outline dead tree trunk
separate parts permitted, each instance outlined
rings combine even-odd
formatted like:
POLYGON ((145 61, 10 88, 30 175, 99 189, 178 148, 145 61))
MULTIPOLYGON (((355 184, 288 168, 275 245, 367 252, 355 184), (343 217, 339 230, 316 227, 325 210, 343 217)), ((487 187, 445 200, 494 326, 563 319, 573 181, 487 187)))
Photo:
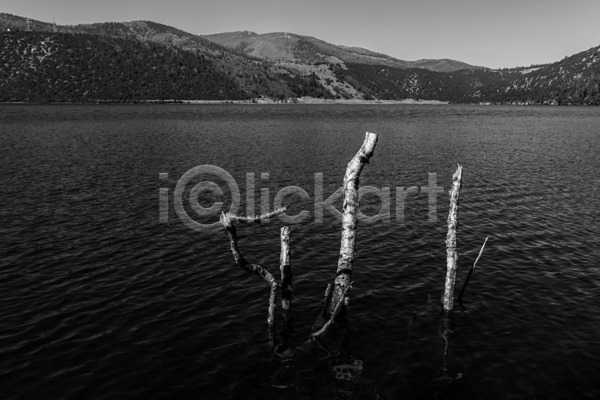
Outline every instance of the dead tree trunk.
POLYGON ((282 358, 290 358, 296 350, 292 344, 292 335, 293 331, 292 324, 291 304, 292 300, 292 273, 290 263, 290 228, 287 226, 283 226, 280 231, 281 250, 280 254, 281 292, 281 313, 283 321, 283 325, 280 334, 281 343, 275 348, 274 353, 282 358))
POLYGON ((343 301, 347 302, 348 298, 347 294, 351 286, 351 277, 353 265, 355 240, 357 225, 357 214, 359 206, 358 191, 360 174, 364 166, 373 154, 377 139, 377 134, 367 132, 362 146, 347 166, 343 185, 344 193, 341 242, 339 258, 334 283, 332 299, 330 306, 330 312, 334 312, 335 309, 341 307, 337 304, 343 301))
POLYGON ((354 250, 357 225, 357 215, 359 207, 358 191, 360 174, 364 166, 373 154, 377 141, 377 134, 367 132, 362 146, 347 166, 343 184, 344 194, 340 252, 333 287, 326 290, 325 303, 325 309, 328 310, 329 319, 324 326, 312 335, 313 338, 323 333, 331 324, 344 305, 348 304, 349 298, 348 294, 352 284, 351 278, 354 258, 354 250), (331 299, 328 303, 330 289, 331 291, 331 299))
POLYGON ((290 249, 289 245, 290 235, 290 228, 287 226, 283 226, 280 231, 281 248, 280 259, 281 287, 281 301, 283 316, 285 320, 289 319, 291 310, 292 290, 292 273, 290 263, 290 249))
POLYGON ((443 312, 447 314, 453 312, 454 302, 454 290, 456 275, 458 255, 456 249, 456 232, 458 224, 458 215, 459 197, 461 185, 462 173, 462 166, 459 164, 457 169, 453 176, 453 183, 450 192, 450 204, 448 217, 447 221, 448 225, 448 231, 446 241, 447 265, 447 269, 442 304, 443 312))
MULTIPOLYGON (((325 296, 324 317, 330 319, 316 332, 310 336, 314 338, 324 332, 333 322, 338 314, 348 302, 348 294, 352 284, 351 279, 354 257, 354 251, 359 203, 358 193, 360 172, 373 154, 377 141, 377 134, 367 132, 363 144, 357 153, 347 165, 343 184, 344 194, 340 252, 336 273, 333 285, 329 284, 325 296)), ((285 207, 259 216, 240 217, 229 213, 221 213, 221 223, 229 233, 232 254, 237 265, 242 269, 256 274, 264 279, 271 286, 267 321, 270 334, 273 335, 274 318, 277 294, 279 286, 272 274, 259 265, 250 263, 242 256, 238 246, 235 224, 258 224, 267 222, 269 218, 285 211, 285 207)), ((281 302, 284 325, 283 335, 289 335, 290 331, 292 283, 292 275, 289 260, 289 243, 290 231, 289 227, 283 227, 280 234, 281 244, 280 264, 281 278, 281 302)), ((287 341, 284 336, 283 341, 287 341)))

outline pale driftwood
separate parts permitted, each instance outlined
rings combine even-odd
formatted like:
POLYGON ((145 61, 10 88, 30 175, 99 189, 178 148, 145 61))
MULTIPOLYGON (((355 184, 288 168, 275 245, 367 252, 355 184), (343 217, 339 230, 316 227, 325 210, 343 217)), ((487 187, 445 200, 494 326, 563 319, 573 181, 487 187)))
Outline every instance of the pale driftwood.
POLYGON ((377 135, 373 133, 367 132, 363 143, 360 149, 347 166, 343 184, 344 194, 342 223, 341 242, 339 258, 334 283, 332 299, 330 303, 329 308, 331 314, 336 314, 336 310, 340 311, 342 302, 348 302, 345 298, 348 294, 351 283, 351 276, 353 267, 355 238, 357 226, 357 214, 359 206, 358 190, 359 182, 359 176, 364 166, 373 154, 377 139, 377 135))
POLYGON ((452 312, 454 304, 454 290, 456 275, 458 254, 456 250, 456 232, 458 224, 458 216, 459 198, 462 179, 462 166, 459 164, 456 171, 453 176, 453 180, 452 187, 449 193, 450 197, 450 204, 448 217, 447 221, 448 225, 448 231, 446 239, 447 267, 444 291, 442 301, 443 312, 448 313, 452 312))
POLYGON ((290 263, 290 248, 289 244, 290 238, 290 227, 284 225, 280 231, 281 250, 280 254, 281 292, 281 296, 282 312, 285 319, 288 319, 291 311, 292 289, 292 273, 290 263))
POLYGON ((272 217, 285 211, 285 207, 272 212, 253 217, 240 217, 230 213, 222 213, 220 221, 227 231, 229 235, 232 254, 237 265, 245 271, 252 272, 261 277, 269 284, 271 288, 269 300, 269 304, 267 322, 271 332, 274 324, 274 316, 276 304, 276 297, 279 286, 272 274, 269 271, 257 264, 251 264, 242 256, 239 250, 235 223, 254 223, 258 224, 266 222, 272 217))
POLYGON ((470 270, 463 286, 458 297, 457 302, 459 305, 462 301, 462 296, 474 270, 476 266, 476 265, 480 258, 482 254, 488 239, 489 239, 489 236, 487 236, 473 265, 470 270))

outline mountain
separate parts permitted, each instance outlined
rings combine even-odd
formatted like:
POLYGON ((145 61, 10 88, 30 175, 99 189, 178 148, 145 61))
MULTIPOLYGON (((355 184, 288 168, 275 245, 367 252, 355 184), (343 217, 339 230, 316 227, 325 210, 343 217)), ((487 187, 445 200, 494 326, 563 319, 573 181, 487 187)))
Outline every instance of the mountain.
POLYGON ((468 64, 452 60, 431 60, 405 61, 393 58, 387 55, 356 47, 350 47, 338 45, 334 45, 312 37, 299 35, 291 33, 275 33, 259 34, 248 31, 238 31, 203 36, 211 41, 249 56, 269 61, 305 64, 334 63, 340 62, 373 65, 382 65, 400 68, 422 68, 434 71, 448 72, 463 69, 478 68, 468 64))
POLYGON ((360 48, 333 45, 315 38, 285 33, 259 34, 246 31, 204 36, 194 35, 172 27, 148 21, 59 26, 7 14, 0 15, 0 101, 53 102, 67 101, 74 102, 158 100, 178 99, 183 100, 224 100, 268 98, 281 100, 306 96, 324 99, 402 100, 407 98, 437 100, 459 103, 576 104, 600 104, 600 45, 551 64, 498 70, 474 67, 452 60, 420 60, 409 62, 360 48))
MULTIPOLYGON (((208 80, 219 81, 223 75, 233 82, 242 94, 230 99, 250 99, 263 96, 278 99, 303 96, 309 96, 329 98, 331 94, 318 84, 312 75, 295 75, 280 67, 273 69, 272 63, 268 63, 239 54, 201 37, 164 25, 148 21, 137 21, 121 23, 104 23, 67 26, 57 26, 8 14, 0 14, 0 39, 14 35, 37 37, 39 45, 31 48, 41 51, 43 42, 47 37, 69 48, 72 42, 70 36, 75 37, 85 35, 93 42, 90 46, 94 48, 96 40, 103 40, 107 38, 123 40, 132 45, 124 47, 132 51, 136 47, 158 46, 163 52, 177 54, 183 57, 192 55, 198 59, 198 67, 204 71, 210 69, 215 77, 208 80), (44 38, 38 37, 43 33, 44 38)), ((215 99, 214 95, 209 92, 197 90, 182 97, 175 90, 172 97, 165 97, 167 93, 150 99, 215 99)), ((19 42, 5 41, 6 45, 0 49, 0 60, 6 60, 20 50, 10 48, 19 42)), ((81 54, 85 59, 76 65, 90 66, 95 65, 98 69, 109 68, 111 64, 90 64, 91 52, 81 54)), ((7 63, 0 70, 3 75, 14 73, 17 65, 28 65, 25 58, 21 64, 7 63)), ((44 59, 44 67, 40 72, 56 67, 57 59, 50 57, 44 59)), ((162 68, 174 70, 180 69, 180 65, 169 65, 175 59, 169 59, 162 68)), ((65 98, 49 96, 47 101, 70 101, 65 98)), ((23 99, 24 95, 17 92, 10 97, 23 99)), ((174 83, 174 87, 185 84, 186 80, 174 83)), ((34 54, 29 57, 39 57, 45 54, 34 54)), ((75 92, 72 97, 78 98, 75 92)), ((101 62, 95 58, 93 62, 101 62)), ((134 97, 130 100, 140 100, 134 97)), ((127 70, 119 73, 126 74, 127 70)), ((82 71, 84 75, 88 72, 82 71)))
POLYGON ((343 68, 337 67, 334 72, 338 80, 347 82, 369 98, 399 100, 407 98, 430 99, 461 103, 531 104, 570 105, 600 105, 600 45, 551 64, 500 70, 474 69, 443 73, 417 69, 407 69, 360 64, 346 64, 343 68))
POLYGON ((442 72, 450 72, 468 69, 486 69, 482 67, 475 67, 469 64, 462 62, 454 60, 448 59, 422 59, 411 62, 413 68, 421 68, 433 71, 442 72))
POLYGON ((508 70, 510 74, 518 73, 517 77, 511 81, 509 86, 497 88, 489 96, 497 99, 501 99, 506 102, 519 102, 523 101, 530 102, 563 105, 600 105, 600 46, 596 46, 551 64, 508 70))

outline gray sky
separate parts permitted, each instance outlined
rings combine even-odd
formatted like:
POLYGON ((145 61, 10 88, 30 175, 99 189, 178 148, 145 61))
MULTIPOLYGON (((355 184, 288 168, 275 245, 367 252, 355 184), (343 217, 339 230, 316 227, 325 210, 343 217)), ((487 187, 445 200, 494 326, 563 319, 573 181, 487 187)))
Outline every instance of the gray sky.
POLYGON ((334 44, 362 47, 406 60, 425 58, 448 58, 488 67, 510 67, 558 61, 564 57, 600 45, 600 0, 332 0, 1 0, 0 11, 49 22, 54 11, 58 24, 71 24, 114 21, 149 20, 173 26, 196 35, 242 30, 250 30, 258 33, 289 32, 312 36, 334 44))

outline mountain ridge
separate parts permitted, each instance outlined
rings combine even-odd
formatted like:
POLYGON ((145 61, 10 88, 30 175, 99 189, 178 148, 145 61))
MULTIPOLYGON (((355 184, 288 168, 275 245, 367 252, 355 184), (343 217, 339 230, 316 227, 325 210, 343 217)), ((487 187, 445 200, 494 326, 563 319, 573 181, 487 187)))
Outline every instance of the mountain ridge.
POLYGON ((249 100, 263 98, 288 101, 305 96, 325 99, 384 100, 423 99, 463 103, 526 104, 600 104, 600 46, 593 47, 554 63, 497 70, 476 67, 461 69, 455 64, 446 70, 449 60, 422 59, 409 63, 383 54, 360 48, 334 45, 313 37, 283 32, 262 35, 247 30, 220 34, 217 43, 208 36, 195 35, 176 28, 150 21, 112 22, 63 26, 0 13, 0 101, 52 102, 57 101, 133 101, 179 99, 232 99, 249 100), (130 71, 133 63, 138 74, 130 71))
POLYGON ((383 65, 402 68, 422 68, 440 72, 446 72, 467 69, 482 68, 458 61, 449 59, 423 59, 415 61, 400 60, 385 54, 354 46, 337 45, 309 36, 286 32, 275 32, 260 34, 249 31, 234 31, 202 36, 225 47, 237 50, 254 57, 271 61, 296 62, 312 64, 320 62, 326 62, 333 57, 345 62, 383 65))

